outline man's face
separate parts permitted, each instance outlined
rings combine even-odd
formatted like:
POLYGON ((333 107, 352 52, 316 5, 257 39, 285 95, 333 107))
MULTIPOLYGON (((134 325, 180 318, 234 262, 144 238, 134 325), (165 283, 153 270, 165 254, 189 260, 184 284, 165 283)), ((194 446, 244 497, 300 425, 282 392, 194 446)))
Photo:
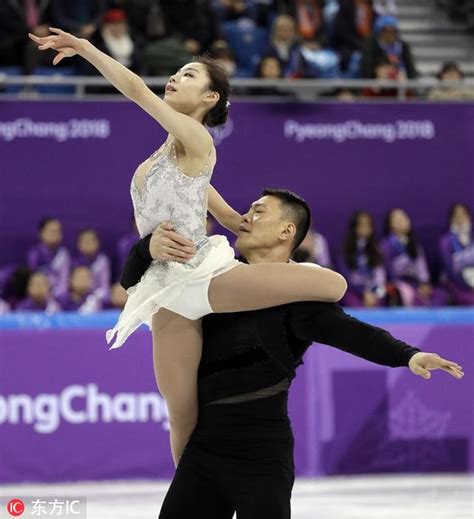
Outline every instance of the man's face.
POLYGON ((285 222, 283 218, 281 204, 280 200, 271 196, 264 196, 251 204, 250 208, 247 213, 243 215, 242 222, 235 245, 244 256, 249 252, 256 249, 271 248, 279 244, 281 234, 285 228, 285 222))

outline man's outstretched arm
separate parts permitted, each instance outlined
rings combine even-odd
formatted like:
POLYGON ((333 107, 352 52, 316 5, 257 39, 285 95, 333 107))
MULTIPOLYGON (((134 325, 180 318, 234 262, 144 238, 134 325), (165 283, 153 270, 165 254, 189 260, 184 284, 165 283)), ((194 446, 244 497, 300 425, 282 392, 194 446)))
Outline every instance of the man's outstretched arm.
POLYGON ((443 359, 439 355, 422 351, 394 337, 384 329, 365 323, 346 314, 341 307, 336 304, 324 303, 297 303, 292 306, 292 313, 291 320, 293 332, 299 338, 332 346, 375 363, 392 367, 409 366, 412 372, 425 378, 430 378, 429 369, 443 369, 457 378, 462 378, 462 368, 457 363, 443 359))

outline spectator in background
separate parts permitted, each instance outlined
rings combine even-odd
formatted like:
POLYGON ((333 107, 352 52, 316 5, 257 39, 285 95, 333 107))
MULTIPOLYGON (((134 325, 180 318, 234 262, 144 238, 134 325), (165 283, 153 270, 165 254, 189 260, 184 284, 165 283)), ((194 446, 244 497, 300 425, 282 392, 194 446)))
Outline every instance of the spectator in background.
POLYGON ((151 41, 161 39, 167 36, 167 30, 165 18, 161 4, 161 0, 136 0, 130 1, 126 0, 116 5, 117 7, 125 9, 130 26, 134 34, 141 35, 144 40, 151 41))
POLYGON ((462 82, 464 78, 464 74, 460 67, 454 62, 450 61, 443 64, 437 76, 440 81, 450 85, 446 87, 440 86, 432 90, 429 95, 429 99, 434 100, 470 100, 474 99, 474 88, 463 86, 462 82))
POLYGON ((351 217, 346 237, 340 271, 344 276, 348 284, 348 289, 343 299, 343 304, 356 307, 377 307, 384 304, 386 292, 385 288, 386 280, 386 274, 382 256, 376 243, 373 217, 367 211, 358 211, 351 217))
POLYGON ((324 44, 324 31, 323 18, 320 0, 295 0, 294 5, 294 17, 296 22, 297 32, 302 39, 310 41, 316 41, 322 45, 324 44))
POLYGON ((388 213, 385 220, 384 231, 385 237, 381 243, 381 247, 389 280, 397 292, 400 301, 403 306, 441 306, 447 303, 447 293, 441 288, 432 286, 430 282, 430 276, 423 248, 416 240, 411 227, 411 222, 406 212, 396 207, 388 213))
MULTIPOLYGON (((386 57, 382 57, 377 62, 375 66, 375 79, 382 80, 399 80, 401 75, 399 69, 386 57)), ((396 88, 378 87, 368 88, 364 89, 363 94, 364 97, 396 97, 398 93, 396 88)))
POLYGON ((28 40, 27 33, 30 32, 39 37, 43 37, 49 35, 50 9, 50 0, 2 0, 0 4, 0 66, 24 66, 26 73, 30 73, 35 66, 50 62, 54 51, 50 51, 43 54, 28 40))
POLYGON ((61 308, 57 301, 51 295, 49 279, 43 272, 34 272, 30 277, 27 284, 27 298, 18 304, 15 309, 18 311, 42 311, 48 313, 54 313, 59 312, 61 308))
POLYGON ((223 22, 234 21, 243 18, 249 18, 256 21, 257 12, 255 7, 251 1, 247 0, 217 0, 214 4, 214 8, 218 14, 221 21, 223 22))
POLYGON ((63 235, 61 222, 56 218, 47 217, 41 220, 39 226, 39 243, 30 249, 27 256, 27 265, 33 271, 39 270, 48 276, 53 296, 57 297, 67 292, 71 263, 71 258, 69 252, 62 244, 63 235))
POLYGON ((237 67, 232 50, 229 45, 225 40, 218 40, 214 42, 211 48, 211 53, 212 57, 222 65, 226 71, 229 77, 234 77, 237 71, 237 67))
POLYGON ((101 21, 107 6, 106 0, 51 0, 51 13, 53 24, 63 30, 71 33, 78 37, 88 39, 95 33, 101 21))
POLYGON ((374 14, 371 1, 369 0, 341 0, 339 9, 334 20, 334 30, 331 45, 338 53, 341 59, 341 68, 343 71, 347 70, 354 54, 361 51, 365 40, 371 35, 374 18, 374 14))
POLYGON ((290 66, 293 53, 299 52, 299 44, 296 32, 296 24, 294 18, 288 15, 280 15, 275 18, 272 26, 271 35, 271 40, 270 45, 266 54, 275 57, 279 60, 283 72, 283 76, 287 76, 290 72, 290 66))
POLYGON ((132 227, 130 231, 119 239, 116 250, 116 265, 117 271, 116 278, 119 278, 125 264, 126 259, 130 250, 140 238, 136 225, 134 217, 132 215, 131 224, 132 222, 132 227))
POLYGON ((111 266, 110 261, 106 254, 100 250, 101 245, 99 237, 96 231, 91 228, 86 228, 79 233, 77 240, 78 255, 73 260, 72 267, 83 266, 87 266, 90 270, 92 274, 93 286, 93 293, 100 301, 104 301, 108 299, 109 295, 111 280, 111 266))
MULTIPOLYGON (((139 47, 129 31, 126 14, 124 10, 120 9, 110 9, 104 13, 102 20, 98 29, 91 37, 91 42, 100 50, 109 55, 126 67, 135 72, 139 71, 139 47)), ((93 74, 98 74, 97 70, 89 64, 88 73, 93 74)))
POLYGON ((161 0, 161 4, 165 20, 165 24, 168 30, 169 35, 173 35, 185 40, 185 49, 192 54, 197 54, 210 51, 213 43, 220 38, 220 29, 218 17, 216 13, 212 8, 209 0, 161 0))
POLYGON ((331 260, 329 247, 326 238, 321 234, 312 229, 310 229, 302 243, 295 251, 292 258, 294 261, 301 262, 310 262, 315 263, 323 267, 330 267, 332 263, 331 260))
POLYGON ((366 41, 363 51, 361 69, 364 78, 374 78, 376 73, 376 64, 382 58, 387 58, 397 70, 399 79, 408 78, 413 80, 417 76, 415 65, 409 45, 405 41, 400 38, 398 21, 395 17, 386 15, 378 18, 375 23, 373 36, 366 41))
POLYGON ((80 313, 92 313, 102 310, 102 305, 100 299, 94 294, 93 287, 93 278, 91 270, 86 265, 74 267, 71 273, 69 289, 69 292, 60 298, 61 307, 65 311, 76 311, 80 313))
POLYGON ((472 216, 468 207, 461 203, 456 203, 449 209, 449 232, 442 237, 440 243, 440 249, 443 266, 443 280, 447 289, 451 296, 454 303, 460 305, 474 305, 474 242, 472 230, 472 216))

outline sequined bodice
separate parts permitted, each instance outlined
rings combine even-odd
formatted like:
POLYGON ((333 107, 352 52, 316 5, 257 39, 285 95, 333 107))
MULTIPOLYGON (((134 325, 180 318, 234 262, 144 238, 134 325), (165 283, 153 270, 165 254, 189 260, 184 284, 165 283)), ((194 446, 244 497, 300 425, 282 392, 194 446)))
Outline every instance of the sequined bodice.
POLYGON ((164 221, 169 221, 173 223, 176 231, 190 239, 197 244, 206 238, 206 221, 208 201, 208 189, 214 165, 211 159, 212 150, 207 162, 198 175, 192 177, 184 174, 178 165, 174 142, 165 144, 146 161, 138 167, 133 177, 131 185, 131 194, 137 227, 141 238, 151 233, 164 221))

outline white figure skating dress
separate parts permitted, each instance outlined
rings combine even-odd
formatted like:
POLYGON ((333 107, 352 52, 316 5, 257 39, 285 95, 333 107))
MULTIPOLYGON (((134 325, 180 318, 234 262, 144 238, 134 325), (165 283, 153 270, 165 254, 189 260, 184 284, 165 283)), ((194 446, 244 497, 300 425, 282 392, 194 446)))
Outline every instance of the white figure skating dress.
POLYGON ((206 234, 206 225, 208 190, 215 162, 213 149, 205 166, 197 176, 191 177, 184 174, 178 165, 174 140, 168 140, 160 149, 138 167, 131 181, 131 194, 138 231, 142 238, 151 233, 165 220, 173 223, 176 231, 194 242, 197 250, 196 255, 186 263, 154 260, 138 283, 127 290, 128 299, 115 327, 106 333, 107 343, 111 343, 116 334, 116 339, 110 349, 121 347, 128 337, 144 322, 151 328, 151 317, 161 308, 167 308, 190 319, 197 319, 212 312, 208 299, 208 286, 212 278, 233 268, 239 264, 234 255, 234 251, 224 236, 217 235, 209 237, 206 234))

